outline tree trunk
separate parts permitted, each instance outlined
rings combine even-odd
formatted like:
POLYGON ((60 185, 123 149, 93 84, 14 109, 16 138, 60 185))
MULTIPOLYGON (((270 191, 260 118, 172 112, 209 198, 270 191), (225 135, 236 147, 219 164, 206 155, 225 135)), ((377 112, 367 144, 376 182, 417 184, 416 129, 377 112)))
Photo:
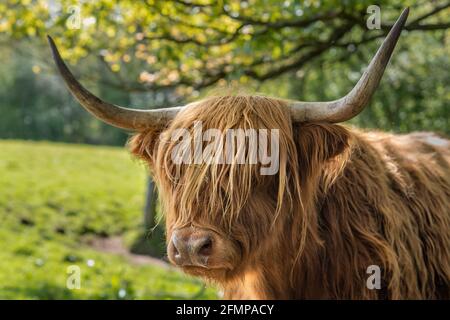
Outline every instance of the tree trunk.
POLYGON ((144 225, 146 230, 149 230, 156 226, 156 209, 158 197, 157 194, 154 181, 153 181, 152 177, 149 176, 148 180, 146 197, 146 201, 144 209, 144 225))

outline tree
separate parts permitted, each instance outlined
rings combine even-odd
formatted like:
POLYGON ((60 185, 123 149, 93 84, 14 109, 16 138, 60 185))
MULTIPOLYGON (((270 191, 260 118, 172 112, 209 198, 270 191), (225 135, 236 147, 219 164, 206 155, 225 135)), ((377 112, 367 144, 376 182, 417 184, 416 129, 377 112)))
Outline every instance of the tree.
POLYGON ((449 12, 450 2, 428 1, 379 1, 382 17, 380 30, 368 30, 366 26, 367 8, 373 1, 274 1, 266 0, 228 1, 204 0, 138 1, 127 0, 121 1, 102 0, 90 2, 66 1, 61 0, 56 2, 22 0, 19 6, 18 1, 8 0, 0 8, 0 15, 4 16, 0 25, 0 30, 14 38, 33 37, 43 38, 46 33, 52 33, 65 56, 73 63, 93 53, 107 68, 113 77, 109 79, 102 77, 96 78, 111 87, 127 92, 171 92, 169 103, 174 104, 187 97, 196 98, 200 90, 214 85, 225 86, 228 80, 244 83, 266 81, 300 69, 332 50, 342 54, 335 54, 335 59, 346 59, 362 45, 367 45, 386 35, 392 23, 399 14, 403 6, 412 6, 411 16, 405 29, 412 32, 430 32, 449 29, 450 25, 445 19, 449 12))

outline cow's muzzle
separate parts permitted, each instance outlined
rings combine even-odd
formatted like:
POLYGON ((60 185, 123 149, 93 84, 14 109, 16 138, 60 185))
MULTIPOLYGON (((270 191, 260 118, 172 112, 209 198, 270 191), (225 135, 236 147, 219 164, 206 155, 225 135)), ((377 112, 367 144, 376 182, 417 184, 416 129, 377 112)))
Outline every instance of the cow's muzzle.
POLYGON ((207 230, 191 227, 188 227, 180 229, 174 230, 168 244, 168 255, 170 260, 175 264, 181 267, 208 267, 209 260, 215 253, 215 248, 217 245, 217 236, 212 232, 207 230))

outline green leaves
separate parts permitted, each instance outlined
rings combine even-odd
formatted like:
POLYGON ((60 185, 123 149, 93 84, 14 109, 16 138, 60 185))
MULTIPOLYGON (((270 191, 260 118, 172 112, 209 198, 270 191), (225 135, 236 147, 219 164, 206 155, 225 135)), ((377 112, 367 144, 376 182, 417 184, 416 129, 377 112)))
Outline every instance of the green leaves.
MULTIPOLYGON (((30 39, 32 54, 41 53, 44 64, 51 65, 44 36, 48 33, 54 37, 64 57, 72 64, 77 64, 76 74, 81 75, 94 87, 100 88, 107 98, 112 90, 121 91, 122 95, 144 96, 149 93, 171 97, 155 103, 147 102, 143 106, 183 103, 197 98, 202 89, 217 88, 219 92, 229 85, 236 86, 244 85, 250 89, 267 88, 265 92, 287 92, 286 98, 306 99, 310 96, 323 100, 328 97, 323 82, 317 82, 322 76, 310 67, 320 68, 322 63, 354 70, 355 75, 368 62, 376 49, 374 44, 387 34, 391 23, 397 18, 403 7, 411 5, 408 32, 423 35, 414 51, 408 46, 396 50, 396 55, 402 50, 412 55, 422 54, 421 48, 431 46, 437 50, 448 45, 448 15, 450 8, 446 2, 388 1, 378 1, 381 11, 381 30, 370 30, 366 27, 367 7, 373 4, 371 0, 358 1, 318 0, 299 1, 295 0, 222 0, 164 1, 104 0, 92 1, 60 0, 51 2, 40 0, 31 1, 25 5, 19 1, 5 0, 0 5, 0 38, 6 43, 12 43, 19 39, 30 39), (304 96, 298 97, 296 72, 309 74, 304 96)), ((324 81, 334 81, 329 86, 336 92, 345 92, 350 85, 338 77, 326 77, 324 81)), ((425 66, 413 81, 433 83, 434 71, 425 66)), ((435 99, 443 101, 445 94, 437 88, 435 99)), ((91 122, 87 117, 77 116, 79 123, 91 122)), ((418 59, 416 63, 422 66, 430 61, 418 59)), ((50 69, 43 69, 35 74, 46 74, 50 69)), ((61 103, 57 98, 46 105, 61 103)), ((404 32, 401 42, 408 35, 404 32)), ((23 116, 15 114, 14 119, 23 116)), ((11 50, 9 44, 5 50, 11 50)))

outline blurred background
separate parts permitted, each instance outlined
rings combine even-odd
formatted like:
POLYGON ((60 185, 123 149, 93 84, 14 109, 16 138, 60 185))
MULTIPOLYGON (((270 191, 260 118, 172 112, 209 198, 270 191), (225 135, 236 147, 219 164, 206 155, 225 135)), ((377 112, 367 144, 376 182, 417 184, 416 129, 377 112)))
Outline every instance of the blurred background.
POLYGON ((85 112, 69 94, 55 70, 45 36, 50 33, 73 71, 85 86, 107 101, 134 108, 154 108, 181 105, 214 92, 232 88, 299 100, 331 100, 343 96, 354 85, 403 8, 410 5, 411 10, 408 22, 378 90, 366 110, 348 125, 397 132, 420 130, 433 131, 446 135, 450 134, 450 58, 450 1, 377 1, 379 13, 371 1, 332 0, 286 1, 260 0, 237 1, 197 0, 136 1, 2 0, 0 4, 0 175, 0 299, 116 299, 217 298, 217 290, 171 268, 164 261, 163 227, 157 223, 160 214, 152 184, 146 168, 130 156, 123 147, 130 134, 105 125, 85 112), (67 280, 72 274, 66 269, 73 264, 81 269, 80 289, 68 289, 67 280))

